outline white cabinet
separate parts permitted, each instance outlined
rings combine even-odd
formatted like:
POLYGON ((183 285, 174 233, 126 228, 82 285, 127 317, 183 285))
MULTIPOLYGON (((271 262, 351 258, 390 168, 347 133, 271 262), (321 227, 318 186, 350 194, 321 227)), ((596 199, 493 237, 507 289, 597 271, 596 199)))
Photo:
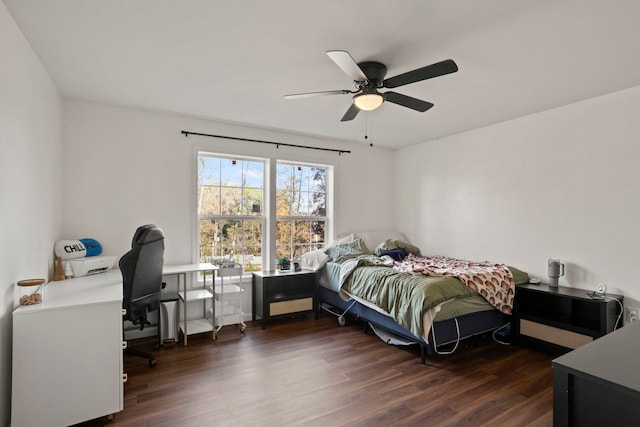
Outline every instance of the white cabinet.
POLYGON ((19 306, 13 313, 12 423, 14 427, 29 426, 67 426, 121 411, 123 407, 122 318, 122 278, 119 270, 113 270, 102 274, 48 283, 43 290, 43 303, 31 306, 19 306))

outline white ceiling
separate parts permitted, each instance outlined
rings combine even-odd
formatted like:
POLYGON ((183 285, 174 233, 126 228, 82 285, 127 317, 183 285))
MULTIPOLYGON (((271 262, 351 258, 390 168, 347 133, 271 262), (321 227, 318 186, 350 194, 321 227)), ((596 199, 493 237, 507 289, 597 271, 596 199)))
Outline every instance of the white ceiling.
POLYGON ((226 0, 3 0, 65 97, 167 112, 362 143, 366 132, 376 145, 397 148, 477 128, 630 87, 640 85, 640 0, 418 0, 412 1, 370 0, 226 0), (353 88, 353 82, 326 56, 325 50, 348 50, 357 61, 374 60, 387 64, 389 77, 451 57, 459 65, 459 72, 401 87, 395 91, 435 103, 435 107, 423 114, 389 103, 348 123, 339 121, 352 100, 348 94, 295 100, 283 100, 284 94, 353 88))

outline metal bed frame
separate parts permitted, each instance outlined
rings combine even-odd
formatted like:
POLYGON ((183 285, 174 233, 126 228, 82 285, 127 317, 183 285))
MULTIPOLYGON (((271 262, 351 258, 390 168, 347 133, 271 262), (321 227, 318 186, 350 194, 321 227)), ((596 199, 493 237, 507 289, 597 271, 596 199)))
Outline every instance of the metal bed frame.
POLYGON ((448 320, 434 322, 430 334, 430 341, 435 342, 434 333, 437 338, 437 345, 431 345, 422 338, 417 337, 409 331, 396 323, 394 319, 381 313, 354 300, 345 301, 334 291, 317 284, 316 288, 315 309, 317 318, 323 310, 338 317, 338 323, 342 326, 346 324, 345 315, 351 315, 406 340, 419 345, 421 354, 421 363, 425 365, 427 356, 438 352, 437 347, 457 342, 461 340, 493 331, 508 324, 511 316, 506 315, 495 309, 462 315, 448 320), (326 307, 327 304, 333 308, 326 307))

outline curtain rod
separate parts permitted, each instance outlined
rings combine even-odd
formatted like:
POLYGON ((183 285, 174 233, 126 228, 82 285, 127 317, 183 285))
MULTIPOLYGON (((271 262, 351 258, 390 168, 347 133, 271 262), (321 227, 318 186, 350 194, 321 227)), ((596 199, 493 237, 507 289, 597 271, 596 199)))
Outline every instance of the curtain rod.
POLYGON ((340 155, 344 153, 351 153, 351 150, 343 150, 308 146, 293 144, 260 140, 243 138, 211 134, 201 133, 182 130, 181 133, 187 137, 191 135, 213 137, 227 139, 250 142, 268 144, 274 145, 278 148, 281 146, 283 146, 308 149, 325 151, 336 152, 340 155))

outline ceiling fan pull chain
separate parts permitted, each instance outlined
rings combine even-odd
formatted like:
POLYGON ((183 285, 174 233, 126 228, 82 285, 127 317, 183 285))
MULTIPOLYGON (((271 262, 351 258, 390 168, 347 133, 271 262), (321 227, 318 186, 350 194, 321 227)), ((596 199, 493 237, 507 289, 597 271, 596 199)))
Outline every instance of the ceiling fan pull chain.
MULTIPOLYGON (((369 122, 368 120, 370 112, 369 111, 365 111, 365 134, 364 139, 366 140, 368 139, 369 127, 369 122)), ((371 141, 369 141, 369 146, 372 147, 373 147, 373 142, 371 141)))
POLYGON ((365 132, 364 139, 367 140, 368 138, 368 112, 365 112, 365 132))

